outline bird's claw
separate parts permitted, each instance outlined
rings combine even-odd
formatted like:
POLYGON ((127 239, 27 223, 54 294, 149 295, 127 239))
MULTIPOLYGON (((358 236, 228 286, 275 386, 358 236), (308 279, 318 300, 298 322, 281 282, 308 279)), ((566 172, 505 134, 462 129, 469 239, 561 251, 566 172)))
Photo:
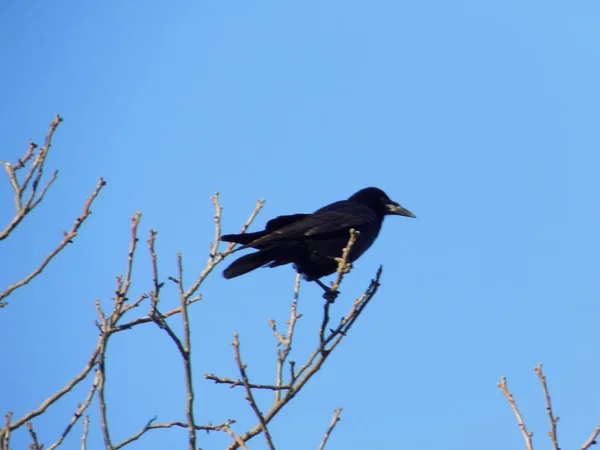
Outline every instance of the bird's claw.
POLYGON ((336 290, 329 289, 323 294, 323 298, 328 302, 330 303, 334 303, 334 302, 339 294, 340 294, 340 291, 336 290))

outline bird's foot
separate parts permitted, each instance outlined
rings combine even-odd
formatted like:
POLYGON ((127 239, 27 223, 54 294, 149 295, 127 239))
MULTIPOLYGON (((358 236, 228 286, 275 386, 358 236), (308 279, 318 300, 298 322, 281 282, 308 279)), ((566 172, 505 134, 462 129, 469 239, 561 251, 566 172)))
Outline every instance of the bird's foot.
POLYGON ((337 297, 340 293, 341 292, 337 290, 327 289, 323 295, 323 298, 329 303, 334 303, 337 297))
POLYGON ((333 303, 337 297, 340 293, 339 291, 331 289, 331 288, 326 285, 318 279, 314 279, 314 280, 325 292, 322 297, 328 301, 328 303, 333 303))

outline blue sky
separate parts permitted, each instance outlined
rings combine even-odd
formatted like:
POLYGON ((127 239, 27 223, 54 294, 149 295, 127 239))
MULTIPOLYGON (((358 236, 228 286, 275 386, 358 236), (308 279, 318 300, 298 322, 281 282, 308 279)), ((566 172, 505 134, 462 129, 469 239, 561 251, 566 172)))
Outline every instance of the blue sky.
MULTIPOLYGON (((204 266, 213 234, 211 195, 220 190, 225 232, 238 230, 259 197, 267 201, 254 227, 277 215, 312 210, 373 184, 418 215, 418 220, 389 217, 377 242, 348 275, 336 305, 340 315, 362 291, 380 263, 385 265, 381 290, 348 337, 317 376, 270 426, 276 443, 287 450, 316 448, 336 406, 345 407, 328 448, 506 449, 524 447, 513 416, 495 383, 507 375, 538 448, 549 448, 543 396, 532 367, 543 361, 552 393, 562 448, 578 448, 600 421, 598 380, 600 210, 597 206, 600 135, 600 4, 591 1, 419 2, 167 2, 144 1, 62 4, 34 1, 0 6, 0 51, 3 56, 0 158, 14 161, 24 153, 29 137, 41 143, 49 121, 57 111, 66 119, 57 132, 47 169, 60 168, 59 179, 43 203, 1 247, 0 289, 24 275, 61 239, 101 175, 109 181, 76 241, 38 279, 9 298, 11 305, 0 313, 0 340, 4 343, 0 413, 29 411, 84 367, 96 338, 94 298, 109 306, 116 274, 124 272, 131 214, 142 210, 142 245, 148 228, 157 229, 160 272, 175 274, 175 251, 181 249, 189 278, 204 266)), ((205 300, 191 308, 198 422, 238 418, 238 432, 255 421, 241 393, 202 380, 203 372, 236 376, 230 339, 238 331, 251 376, 273 379, 275 346, 266 319, 287 320, 295 273, 286 267, 259 271, 228 282, 215 273, 201 289, 205 300)), ((154 414, 162 421, 184 419, 181 366, 171 341, 150 324, 110 342, 108 370, 109 417, 117 441, 135 432, 154 414)), ((43 443, 53 443, 86 393, 84 386, 34 424, 43 443)), ((131 449, 185 448, 185 430, 154 431, 131 449)), ((303 284, 301 306, 305 330, 316 325, 322 308, 318 286, 303 284)), ((136 264, 133 292, 146 292, 151 286, 150 262, 144 251, 136 264)), ((11 216, 12 196, 7 180, 0 182, 2 224, 11 216)), ((228 437, 201 434, 201 448, 224 448, 228 437)), ((90 448, 102 448, 95 406, 91 416, 90 448)), ((309 337, 295 347, 300 359, 313 345, 309 337)), ((29 440, 24 433, 14 436, 14 448, 23 448, 29 440)), ((80 427, 67 441, 66 449, 78 446, 80 427)), ((163 299, 166 306, 178 302, 174 292, 163 299)), ((259 436, 249 448, 266 448, 259 436)))

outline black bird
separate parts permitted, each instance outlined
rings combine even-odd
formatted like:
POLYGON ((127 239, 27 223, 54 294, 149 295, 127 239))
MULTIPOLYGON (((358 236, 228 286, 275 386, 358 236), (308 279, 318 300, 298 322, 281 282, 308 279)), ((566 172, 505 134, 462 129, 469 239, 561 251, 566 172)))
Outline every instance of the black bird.
POLYGON ((342 257, 342 252, 348 243, 350 228, 360 232, 349 256, 349 262, 354 262, 372 245, 379 233, 385 215, 398 215, 415 218, 414 214, 389 198, 380 188, 368 187, 357 192, 348 199, 330 204, 310 214, 298 214, 279 216, 267 222, 265 230, 251 233, 222 235, 221 241, 243 244, 235 251, 253 247, 259 251, 240 257, 224 270, 223 275, 228 279, 242 275, 262 266, 273 267, 293 263, 296 270, 303 275, 306 280, 315 281, 329 293, 329 288, 318 279, 336 272, 338 265, 336 258, 342 257))

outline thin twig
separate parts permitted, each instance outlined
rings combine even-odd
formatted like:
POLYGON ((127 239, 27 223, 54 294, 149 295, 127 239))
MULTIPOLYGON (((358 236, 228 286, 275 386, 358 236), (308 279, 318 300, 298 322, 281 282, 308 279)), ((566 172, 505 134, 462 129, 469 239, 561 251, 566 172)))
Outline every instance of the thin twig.
POLYGON ((24 167, 30 161, 38 147, 36 144, 30 141, 29 147, 24 157, 19 159, 15 165, 5 161, 0 161, 0 164, 4 165, 12 187, 14 191, 15 215, 5 228, 0 233, 0 240, 6 239, 25 217, 29 213, 42 201, 49 188, 56 179, 58 171, 55 171, 43 188, 40 194, 36 197, 37 191, 43 172, 44 165, 51 146, 53 137, 56 130, 63 119, 57 114, 54 119, 50 122, 50 127, 46 135, 44 146, 40 148, 38 153, 33 162, 22 183, 20 185, 15 173, 24 167), (28 197, 23 205, 23 195, 27 188, 30 181, 35 175, 34 181, 28 197))
POLYGON ((223 427, 223 430, 232 437, 238 446, 243 450, 248 450, 247 446, 246 446, 244 441, 236 434, 232 431, 230 427, 226 426, 227 427, 223 427))
POLYGON ((247 395, 246 398, 258 419, 267 444, 270 450, 275 450, 270 434, 267 427, 267 423, 262 413, 261 413, 255 400, 250 385, 246 371, 246 367, 243 363, 241 358, 239 338, 237 333, 235 333, 233 343, 235 359, 239 369, 241 377, 245 387, 247 395))
POLYGON ((147 241, 151 259, 152 265, 153 282, 154 288, 150 293, 151 303, 151 315, 153 315, 157 308, 160 297, 160 290, 163 285, 164 284, 159 282, 158 268, 157 257, 155 250, 155 243, 157 231, 150 229, 149 232, 149 237, 147 241))
POLYGON ((538 366, 534 367, 534 371, 535 371, 542 385, 543 391, 545 396, 546 404, 546 410, 549 417, 550 425, 550 430, 547 432, 552 442, 554 450, 560 450, 560 447, 558 443, 557 432, 557 427, 556 425, 560 417, 554 417, 553 411, 545 374, 543 373, 542 366, 541 362, 538 366))
MULTIPOLYGON (((351 270, 351 265, 348 261, 350 256, 351 251, 356 241, 360 235, 360 233, 354 229, 350 229, 349 233, 350 235, 347 243, 344 249, 343 249, 341 257, 337 258, 338 263, 337 272, 337 277, 335 281, 331 286, 331 292, 336 293, 343 279, 344 275, 351 270)), ((329 320, 330 320, 329 311, 331 303, 330 299, 327 299, 324 305, 323 321, 319 332, 319 336, 321 344, 324 348, 325 338, 324 337, 329 320)))
POLYGON ((32 439, 32 444, 30 445, 30 449, 33 450, 42 450, 44 445, 40 445, 38 440, 37 435, 34 430, 31 422, 26 422, 26 426, 32 439))
POLYGON ((512 393, 508 389, 506 377, 501 377, 501 381, 497 385, 501 390, 507 399, 515 415, 520 430, 521 430, 526 446, 526 450, 533 450, 533 445, 532 440, 533 432, 528 432, 518 408, 515 400, 512 393))
MULTIPOLYGON (((112 334, 113 334, 127 330, 129 330, 141 324, 149 323, 155 321, 151 315, 146 316, 137 318, 123 324, 115 326, 112 330, 112 334)), ((174 315, 182 313, 182 307, 178 307, 164 313, 160 313, 160 316, 165 319, 174 315)), ((202 299, 200 295, 187 301, 188 306, 202 299)))
MULTIPOLYGON (((159 429, 166 429, 174 427, 183 428, 188 428, 188 424, 183 422, 177 421, 166 423, 161 423, 155 424, 156 417, 154 417, 148 421, 144 427, 135 434, 125 439, 113 447, 114 450, 118 450, 131 443, 137 440, 148 431, 159 429)), ((195 428, 198 431, 223 431, 226 427, 228 428, 231 424, 235 423, 235 420, 229 420, 224 423, 217 425, 196 425, 195 428)))
POLYGON ((332 291, 337 291, 342 281, 345 274, 349 273, 353 265, 349 261, 350 255, 353 247, 360 236, 360 232, 351 228, 349 231, 350 236, 347 244, 343 250, 341 257, 336 258, 338 263, 336 280, 332 283, 331 288, 332 291))
POLYGON ((11 426, 11 421, 13 416, 13 412, 11 411, 5 415, 5 427, 3 431, 3 435, 4 436, 0 435, 2 444, 1 450, 10 450, 10 441, 11 431, 17 427, 11 426))
MULTIPOLYGON (((183 292, 182 288, 180 288, 180 298, 181 304, 184 340, 184 352, 182 355, 184 364, 187 395, 186 415, 187 415, 189 435, 189 450, 196 450, 196 431, 194 417, 194 396, 192 372, 191 359, 191 350, 190 327, 188 312, 188 304, 183 292)), ((178 270, 178 277, 179 285, 183 286, 183 269, 182 256, 179 251, 177 254, 178 270)))
MULTIPOLYGON (((279 387, 283 386, 283 368, 291 351, 296 322, 301 316, 297 311, 300 290, 301 274, 297 272, 295 279, 293 300, 290 309, 290 318, 288 322, 288 328, 287 333, 281 342, 284 348, 278 350, 277 354, 276 385, 279 387)), ((281 390, 275 390, 275 403, 279 402, 281 395, 281 390)), ((293 371, 290 375, 291 377, 290 383, 293 383, 294 379, 293 371)))
MULTIPOLYGON (((205 267, 197 279, 188 289, 185 293, 185 298, 189 300, 197 290, 205 279, 212 271, 217 264, 221 262, 224 258, 232 252, 235 245, 235 243, 231 243, 227 246, 225 251, 221 253, 217 253, 220 236, 220 224, 222 208, 219 203, 218 192, 211 198, 215 207, 215 215, 214 219, 215 223, 215 240, 211 245, 211 253, 205 267)), ((258 200, 256 205, 246 222, 242 228, 240 233, 245 233, 262 208, 265 200, 258 200)))
POLYGON ((118 315, 123 309, 123 313, 137 306, 146 296, 144 293, 134 304, 127 305, 124 309, 122 305, 127 299, 128 292, 131 285, 132 280, 133 264, 138 241, 137 232, 142 213, 137 211, 132 217, 131 236, 130 245, 127 258, 127 264, 124 281, 118 287, 116 300, 118 304, 115 310, 118 315))
POLYGON ((592 445, 596 445, 597 443, 596 439, 600 436, 600 425, 598 426, 597 426, 588 439, 581 447, 580 450, 588 450, 592 445))
MULTIPOLYGON (((238 386, 244 386, 243 380, 239 379, 234 380, 227 377, 218 377, 213 374, 204 374, 204 378, 213 381, 217 384, 229 384, 231 388, 238 386)), ((289 390, 291 387, 288 385, 278 385, 258 384, 250 383, 249 385, 251 389, 273 390, 271 391, 284 390, 289 390)))
MULTIPOLYGON (((69 422, 67 426, 63 432, 59 437, 47 450, 52 450, 56 448, 61 445, 63 441, 72 429, 79 419, 91 404, 94 395, 97 389, 100 380, 97 372, 89 392, 83 403, 79 405, 73 416, 69 422)), ((87 436, 87 427, 84 418, 84 431, 87 436)), ((82 443, 83 446, 83 440, 82 443)))
POLYGON ((87 438, 89 431, 89 417, 87 414, 84 418, 83 425, 83 431, 81 439, 81 450, 87 450, 87 438))
MULTIPOLYGON (((83 212, 75 221, 70 231, 65 233, 64 237, 60 244, 51 252, 46 257, 39 266, 24 278, 8 287, 5 291, 0 293, 0 300, 1 300, 9 295, 15 290, 25 285, 39 275, 52 260, 59 253, 76 237, 79 229, 88 216, 91 214, 90 208, 93 202, 96 198, 101 190, 106 184, 106 183, 101 177, 96 187, 92 193, 85 202, 83 212)), ((6 303, 0 302, 0 307, 6 306, 6 303)))
POLYGON ((340 419, 340 415, 342 411, 341 407, 334 410, 334 412, 333 417, 328 429, 324 435, 320 445, 317 450, 323 450, 332 432, 339 421, 340 419))
POLYGON ((98 358, 98 367, 96 371, 98 378, 98 385, 97 394, 100 412, 100 422, 105 445, 108 450, 113 450, 107 417, 107 406, 105 398, 106 374, 106 360, 105 353, 109 334, 107 333, 105 338, 102 342, 98 358))
MULTIPOLYGON (((375 277, 361 296, 356 299, 349 312, 340 322, 337 328, 331 331, 329 335, 325 338, 325 342, 314 350, 299 370, 294 373, 293 382, 290 382, 290 389, 282 396, 278 402, 274 403, 268 411, 262 415, 264 419, 264 423, 268 424, 285 405, 292 400, 295 396, 320 369, 329 355, 340 343, 347 334, 355 322, 376 294, 380 285, 380 280, 382 273, 382 267, 379 267, 375 277)), ((239 437, 245 443, 263 431, 263 425, 260 423, 239 437)), ((228 450, 234 450, 240 447, 236 441, 229 445, 228 450)))
POLYGON ((31 411, 10 425, 10 429, 13 430, 22 426, 25 422, 29 421, 43 413, 53 404, 63 396, 69 392, 81 381, 86 377, 96 364, 96 359, 100 350, 100 342, 102 342, 102 336, 83 370, 62 388, 42 402, 39 407, 31 411))

